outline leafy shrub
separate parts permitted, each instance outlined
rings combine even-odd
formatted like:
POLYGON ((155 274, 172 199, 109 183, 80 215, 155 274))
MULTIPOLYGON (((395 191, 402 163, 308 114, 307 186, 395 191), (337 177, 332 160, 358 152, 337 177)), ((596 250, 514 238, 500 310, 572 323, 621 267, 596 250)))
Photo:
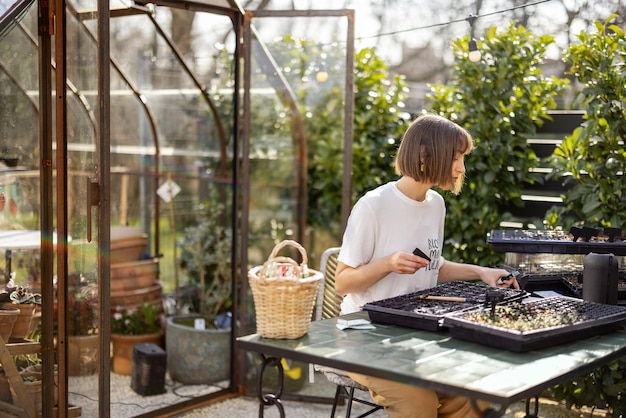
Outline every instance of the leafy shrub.
MULTIPOLYGON (((397 75, 390 77, 387 64, 380 58, 372 48, 366 48, 356 52, 355 63, 355 82, 354 127, 352 169, 352 203, 365 192, 391 180, 396 176, 393 166, 393 161, 399 141, 410 120, 410 115, 403 111, 403 102, 407 97, 408 93, 406 84, 401 76, 397 75)), ((339 224, 342 192, 343 150, 343 137, 342 124, 336 120, 343 117, 343 113, 337 111, 343 99, 340 91, 329 91, 319 107, 311 111, 317 116, 306 121, 307 135, 314 138, 321 138, 325 140, 310 142, 309 151, 308 188, 309 211, 307 217, 309 224, 315 227, 325 227, 330 223, 339 224), (332 106, 335 101, 339 106, 332 106)))
MULTIPOLYGON (((626 219, 623 215, 626 210, 624 196, 626 185, 623 174, 626 169, 626 88, 624 80, 624 71, 626 51, 626 39, 624 30, 610 23, 617 17, 613 14, 604 23, 596 22, 597 33, 580 32, 578 37, 581 42, 568 48, 563 59, 571 65, 570 74, 574 75, 583 86, 578 98, 585 112, 586 122, 563 141, 553 154, 552 161, 556 175, 573 185, 563 198, 568 208, 578 216, 578 220, 591 225, 611 226, 626 229, 626 219)), ((570 382, 558 385, 549 390, 557 400, 564 400, 567 406, 589 406, 609 409, 613 416, 623 416, 626 412, 626 358, 622 358, 591 372, 577 377, 570 382)))
POLYGON ((457 60, 453 66, 451 81, 446 85, 434 83, 428 96, 433 111, 463 125, 475 138, 475 149, 466 159, 466 184, 461 194, 447 198, 446 238, 454 244, 444 247, 444 256, 455 260, 485 265, 502 263, 501 254, 496 254, 486 243, 487 234, 494 229, 498 229, 502 221, 511 220, 512 215, 505 210, 512 205, 523 207, 521 192, 526 184, 541 183, 543 178, 532 170, 538 166, 539 160, 527 141, 548 116, 548 111, 556 107, 555 98, 567 84, 568 80, 544 76, 540 67, 547 49, 554 42, 551 36, 534 36, 522 26, 510 24, 507 30, 498 32, 492 27, 478 43, 483 58, 479 63, 468 60, 468 36, 455 40, 452 45, 457 60))
POLYGON ((555 176, 571 186, 563 199, 568 208, 576 214, 578 220, 593 226, 617 227, 626 230, 626 195, 626 178, 622 175, 626 170, 626 151, 624 145, 626 141, 626 85, 624 74, 626 51, 626 38, 624 30, 610 23, 617 15, 613 15, 603 23, 596 22, 597 33, 582 32, 578 36, 580 43, 569 47, 562 58, 571 66, 569 72, 584 86, 578 95, 578 101, 585 111, 585 122, 563 141, 553 154, 552 160, 555 176))

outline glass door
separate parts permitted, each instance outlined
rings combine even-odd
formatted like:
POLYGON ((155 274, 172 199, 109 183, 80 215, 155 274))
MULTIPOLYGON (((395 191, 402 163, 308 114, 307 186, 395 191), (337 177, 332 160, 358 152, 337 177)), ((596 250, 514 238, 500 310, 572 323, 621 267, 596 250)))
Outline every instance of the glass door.
MULTIPOLYGON (((325 248, 338 245, 351 205, 351 165, 352 157, 354 53, 354 14, 352 10, 259 10, 247 13, 245 22, 244 97, 242 175, 244 182, 241 194, 248 197, 242 200, 243 236, 241 277, 245 277, 249 268, 264 264, 276 244, 288 239, 298 241, 306 250, 310 267, 318 270, 320 255, 325 248), (332 201, 322 195, 335 197, 332 201)), ((287 391, 295 392, 307 387, 310 368, 301 364, 284 364, 287 391)), ((241 360, 247 387, 254 387, 255 360, 241 360)), ((252 300, 247 281, 243 279, 241 301, 252 300)), ((254 304, 248 303, 240 307, 240 318, 248 318, 247 311, 254 311, 254 304)), ((242 321, 242 334, 255 332, 254 322, 242 321)), ((290 254, 295 260, 299 254, 290 254)))

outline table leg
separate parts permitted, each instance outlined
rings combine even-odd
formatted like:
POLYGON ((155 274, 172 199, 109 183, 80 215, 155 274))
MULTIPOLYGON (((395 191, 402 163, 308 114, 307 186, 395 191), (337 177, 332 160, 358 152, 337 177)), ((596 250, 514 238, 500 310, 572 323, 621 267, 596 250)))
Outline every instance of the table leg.
POLYGON ((281 418, 285 418, 285 414, 281 399, 283 391, 283 385, 284 373, 280 358, 272 357, 266 357, 261 353, 262 362, 259 366, 257 373, 257 395, 260 402, 259 411, 259 418, 263 418, 265 406, 274 405, 278 408, 279 412, 281 418), (275 367, 278 373, 278 386, 275 393, 263 393, 263 375, 267 366, 275 367))
MULTIPOLYGON (((501 406, 500 410, 496 410, 490 407, 482 411, 481 418, 499 418, 503 416, 506 412, 507 407, 505 406, 501 406)), ((472 404, 475 410, 480 410, 480 409, 475 399, 471 399, 472 404)))
POLYGON ((525 418, 538 418, 539 416, 538 412, 539 408, 539 397, 535 395, 534 401, 535 399, 535 407, 534 414, 530 414, 530 399, 529 397, 526 401, 526 414, 525 418))
MULTIPOLYGON (((481 415, 481 418, 498 418, 503 416, 506 412, 507 406, 502 406, 500 410, 496 410, 491 408, 485 409, 481 415)), ((534 397, 535 403, 534 413, 532 415, 530 412, 530 406, 531 398, 526 399, 526 414, 523 418, 539 418, 538 412, 539 408, 539 396, 534 397)), ((471 400, 474 408, 479 408, 475 400, 471 400)))

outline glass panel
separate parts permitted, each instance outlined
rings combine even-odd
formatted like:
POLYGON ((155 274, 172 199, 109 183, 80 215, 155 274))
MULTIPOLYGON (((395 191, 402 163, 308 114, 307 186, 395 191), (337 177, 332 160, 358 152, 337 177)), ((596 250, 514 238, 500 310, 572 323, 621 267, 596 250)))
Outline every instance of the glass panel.
POLYGON ((34 0, 20 0, 16 1, 10 0, 0 0, 0 40, 7 33, 9 32, 12 27, 20 21, 23 16, 34 2, 34 0))
POLYGON ((111 302, 114 325, 112 330, 113 370, 111 377, 111 413, 116 416, 123 413, 135 415, 215 392, 230 385, 230 329, 214 330, 212 310, 217 307, 226 311, 219 322, 230 324, 231 237, 233 134, 232 130, 233 78, 231 67, 234 45, 231 20, 226 17, 155 6, 151 13, 111 18, 111 168, 111 225, 112 229, 111 302), (129 329, 116 326, 115 318, 141 309, 142 303, 153 303, 163 313, 161 325, 169 330, 157 345, 167 349, 167 387, 194 386, 183 398, 169 390, 159 394, 159 402, 140 396, 141 391, 159 391, 159 387, 140 387, 138 394, 117 388, 130 388, 131 378, 116 355, 122 338, 114 335, 129 329), (202 315, 207 329, 198 330, 178 322, 179 316, 202 315), (140 236, 132 247, 128 235, 136 233, 140 236), (127 403, 130 395, 137 406, 135 411, 127 403), (219 208, 219 217, 206 219, 219 208), (190 359, 192 352, 197 352, 198 359, 190 359))
POLYGON ((36 292, 40 287, 39 264, 39 168, 38 105, 37 45, 32 40, 36 38, 36 18, 32 18, 35 8, 31 8, 24 20, 13 27, 0 42, 0 143, 0 250, 4 253, 0 260, 0 277, 3 292, 7 286, 9 278, 13 277, 13 286, 29 286, 36 292))
POLYGON ((309 260, 318 260, 323 250, 340 242, 341 185, 343 166, 345 68, 347 21, 345 17, 267 18, 253 19, 260 42, 252 45, 251 115, 250 232, 250 263, 254 265, 262 263, 276 243, 286 239, 295 239, 303 244, 310 254, 309 260), (274 72, 268 65, 265 49, 278 68, 274 72), (329 194, 334 194, 337 199, 329 200, 329 194), (300 37, 305 32, 306 38, 300 37))
MULTIPOLYGON (((20 311, 11 331, 2 334, 2 339, 9 344, 27 342, 32 349, 30 353, 14 357, 14 364, 2 364, 3 377, 12 379, 11 385, 28 374, 37 380, 32 386, 41 388, 41 352, 36 342, 41 338, 41 250, 40 224, 41 220, 40 184, 39 103, 39 86, 37 36, 37 8, 33 6, 21 9, 25 14, 16 13, 23 6, 28 6, 26 2, 7 14, 12 17, 20 15, 7 25, 8 21, 3 21, 0 36, 0 122, 0 252, 0 299, 4 308, 9 298, 18 304, 9 305, 20 311)), ((27 409, 42 410, 41 399, 34 403, 29 399, 18 399, 13 397, 13 404, 21 404, 27 409)), ((48 300, 46 308, 52 308, 52 301, 48 300)))
POLYGON ((99 396, 98 385, 98 360, 99 356, 98 337, 100 333, 98 326, 98 253, 97 249, 98 235, 97 208, 89 208, 88 181, 97 182, 99 155, 97 140, 98 115, 97 110, 98 70, 97 37, 84 26, 95 25, 96 20, 80 20, 75 10, 96 10, 97 4, 95 0, 68 4, 67 13, 66 69, 67 75, 67 160, 67 192, 66 209, 68 217, 68 233, 71 237, 68 249, 68 293, 67 302, 68 358, 67 369, 69 378, 68 387, 69 405, 80 407, 83 415, 96 414, 99 396), (88 228, 89 222, 92 229, 91 241, 89 243, 88 228))
MULTIPOLYGON (((341 197, 343 161, 347 28, 347 19, 343 17, 309 17, 265 17, 253 19, 252 24, 257 30, 257 40, 251 44, 250 162, 249 232, 248 255, 249 266, 261 265, 265 262, 276 244, 286 239, 297 240, 306 248, 310 267, 318 269, 320 256, 324 249, 340 244, 341 216, 341 197)), ((309 382, 309 364, 285 360, 285 390, 305 397, 314 396, 332 397, 335 388, 322 376, 318 376, 313 386, 309 382)), ((258 361, 255 356, 247 375, 249 387, 254 387, 258 361)), ((276 382, 265 381, 268 391, 276 387, 276 382)), ((285 250, 283 254, 298 260, 298 255, 285 250)))

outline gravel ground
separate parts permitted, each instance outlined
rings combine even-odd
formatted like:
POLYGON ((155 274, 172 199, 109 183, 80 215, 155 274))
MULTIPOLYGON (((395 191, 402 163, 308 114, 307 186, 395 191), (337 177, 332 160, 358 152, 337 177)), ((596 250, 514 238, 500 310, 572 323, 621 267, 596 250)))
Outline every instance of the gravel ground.
MULTIPOLYGON (((130 388, 131 377, 111 373, 111 416, 117 418, 129 418, 168 406, 188 399, 192 397, 206 394, 219 390, 218 386, 196 385, 182 385, 166 379, 164 395, 142 396, 130 388)), ((255 396, 238 396, 177 415, 176 418, 251 418, 259 416, 259 402, 255 396)), ((82 417, 97 417, 97 376, 74 377, 70 379, 70 404, 80 406, 82 410, 82 417)), ((589 410, 568 410, 564 406, 545 398, 540 398, 539 418, 593 418, 606 417, 605 411, 596 411, 592 414, 589 410)), ((330 418, 331 405, 318 403, 283 400, 286 416, 290 418, 330 418)), ((316 374, 314 383, 304 383, 296 386, 285 384, 285 393, 297 393, 331 398, 334 392, 334 386, 323 377, 316 374)), ((519 402, 509 406, 502 418, 525 418, 526 402, 519 402)), ((264 410, 264 418, 279 418, 279 411, 275 406, 266 406, 264 410)), ((362 405, 354 404, 352 416, 356 416, 365 409, 362 405)), ((382 418, 387 416, 384 412, 379 411, 369 416, 373 418, 382 418)), ((339 409, 336 416, 340 418, 345 416, 345 406, 339 409)), ((534 413, 534 404, 530 404, 530 412, 534 413)))
MULTIPOLYGON (((132 377, 118 374, 110 373, 111 401, 110 409, 112 418, 129 418, 191 399, 195 396, 199 396, 218 391, 220 387, 204 385, 183 385, 166 379, 165 386, 166 392, 158 395, 144 396, 138 394, 130 387, 132 377)), ((81 406, 81 417, 93 418, 98 416, 98 380, 97 375, 73 377, 69 379, 69 391, 68 400, 71 405, 81 406)), ((209 417, 213 415, 203 415, 209 417)))
MULTIPOLYGON (((177 416, 187 418, 204 418, 208 417, 215 418, 250 417, 250 418, 259 416, 259 404, 257 399, 252 397, 237 397, 202 408, 177 416)), ((575 418, 606 417, 605 411, 597 411, 593 414, 589 411, 568 410, 563 406, 547 399, 540 399, 539 418, 575 418)), ((323 418, 330 417, 331 406, 301 402, 285 401, 284 404, 286 416, 300 418, 323 418)), ((510 406, 502 418, 524 418, 526 414, 526 402, 520 402, 510 406)), ((264 418, 276 418, 280 416, 276 407, 265 407, 264 418)), ((379 411, 369 416, 375 418, 388 417, 385 413, 379 411)), ((358 416, 357 411, 362 409, 356 405, 353 409, 352 416, 358 416)), ((345 409, 341 409, 337 414, 337 418, 344 417, 345 409)), ((534 404, 530 404, 530 413, 534 413, 534 404)))

